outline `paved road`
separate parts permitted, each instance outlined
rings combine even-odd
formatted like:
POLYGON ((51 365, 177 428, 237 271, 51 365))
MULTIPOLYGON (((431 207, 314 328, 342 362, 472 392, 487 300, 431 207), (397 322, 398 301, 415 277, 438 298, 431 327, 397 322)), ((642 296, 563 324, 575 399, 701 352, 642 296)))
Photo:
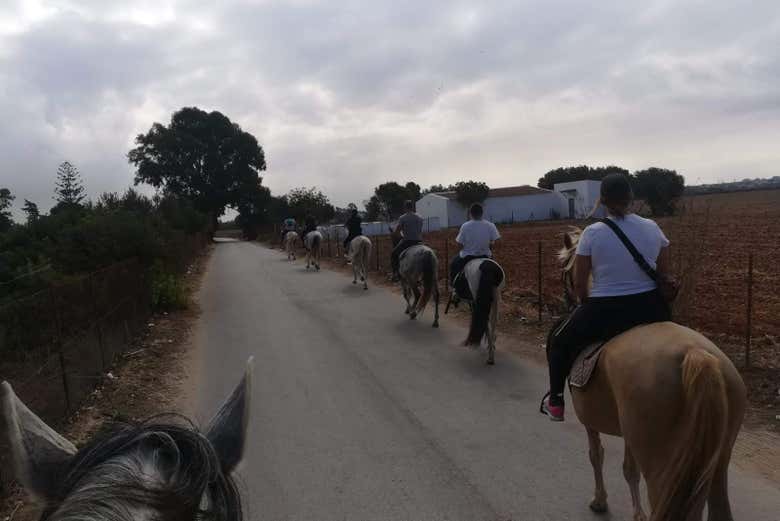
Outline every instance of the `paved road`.
MULTIPOLYGON (((615 439, 607 440, 607 480, 612 514, 598 518, 587 509, 593 487, 584 431, 576 421, 554 424, 537 414, 537 401, 545 386, 544 371, 540 367, 499 351, 495 368, 483 365, 483 355, 457 346, 466 331, 447 320, 438 331, 430 327, 430 314, 411 324, 404 316, 401 296, 373 287, 367 292, 352 286, 344 275, 332 272, 306 272, 301 262, 288 264, 280 253, 249 243, 222 243, 216 248, 200 297, 203 311, 196 334, 202 368, 199 410, 205 417, 230 390, 249 355, 256 356, 251 441, 242 474, 247 490, 248 520, 553 520, 630 519, 628 492, 621 473, 621 443, 615 439)), ((732 498, 739 521, 780 521, 780 491, 760 479, 733 474, 732 498)))

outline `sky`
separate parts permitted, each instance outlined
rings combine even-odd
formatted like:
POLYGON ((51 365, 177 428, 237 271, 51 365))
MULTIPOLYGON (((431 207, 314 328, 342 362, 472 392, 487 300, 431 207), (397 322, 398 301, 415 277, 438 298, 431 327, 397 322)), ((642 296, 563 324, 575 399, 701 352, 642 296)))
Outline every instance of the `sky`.
POLYGON ((220 111, 258 138, 268 160, 263 182, 277 195, 299 186, 318 186, 339 206, 368 199, 375 185, 390 180, 428 185, 468 179, 483 180, 493 187, 535 183, 546 171, 560 166, 616 164, 632 170, 655 166, 676 169, 691 184, 780 175, 780 5, 774 0, 515 1, 297 0, 211 1, 200 0, 1 0, 0 5, 0 183, 17 195, 16 209, 26 197, 45 209, 51 206, 56 165, 67 159, 79 168, 90 197, 132 186, 134 171, 125 158, 137 134, 147 131, 154 122, 168 123, 173 112, 185 105, 220 111))

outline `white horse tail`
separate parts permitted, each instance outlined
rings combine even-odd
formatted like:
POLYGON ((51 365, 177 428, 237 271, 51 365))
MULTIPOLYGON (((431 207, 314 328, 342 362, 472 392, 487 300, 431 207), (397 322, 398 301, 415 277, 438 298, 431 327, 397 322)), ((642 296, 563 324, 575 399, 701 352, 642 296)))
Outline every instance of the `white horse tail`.
POLYGON ((693 348, 687 352, 682 363, 682 382, 684 398, 684 408, 681 419, 682 433, 669 465, 659 482, 662 486, 651 516, 651 521, 691 521, 700 519, 702 511, 707 500, 717 467, 727 445, 728 427, 728 403, 725 381, 718 358, 701 348, 693 348))
POLYGON ((478 346, 487 332, 489 323, 491 309, 495 299, 496 288, 500 285, 503 280, 504 275, 502 269, 496 263, 489 261, 484 261, 479 266, 480 273, 479 284, 472 308, 472 314, 469 332, 465 344, 478 346))
POLYGON ((364 272, 363 275, 367 277, 368 268, 370 261, 370 257, 372 248, 372 244, 370 240, 366 236, 360 243, 360 250, 358 254, 360 261, 361 266, 364 272))
POLYGON ((423 257, 421 263, 423 290, 418 306, 417 312, 420 313, 424 310, 432 295, 435 286, 438 282, 438 261, 432 250, 428 250, 423 257))

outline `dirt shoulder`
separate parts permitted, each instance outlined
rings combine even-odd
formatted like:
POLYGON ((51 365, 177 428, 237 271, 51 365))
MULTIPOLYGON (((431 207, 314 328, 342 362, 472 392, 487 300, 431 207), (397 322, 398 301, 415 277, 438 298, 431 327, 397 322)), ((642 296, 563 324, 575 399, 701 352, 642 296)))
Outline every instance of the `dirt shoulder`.
MULTIPOLYGON (((143 332, 133 342, 132 346, 124 353, 117 356, 110 370, 106 372, 102 381, 74 414, 66 422, 62 434, 79 446, 85 443, 106 423, 116 420, 130 420, 137 421, 157 414, 173 412, 190 416, 193 411, 191 390, 195 379, 195 354, 191 347, 190 336, 192 328, 199 314, 199 310, 193 298, 203 278, 212 246, 197 258, 185 278, 190 303, 186 309, 155 314, 148 320, 143 332)), ((27 521, 37 518, 37 510, 22 490, 16 490, 0 507, 0 521, 27 521)))
MULTIPOLYGON (((755 369, 743 373, 751 398, 745 421, 734 448, 732 461, 738 468, 765 478, 780 488, 780 420, 773 414, 780 400, 780 381, 773 377, 774 373, 755 369)), ((541 366, 546 366, 545 345, 549 319, 539 324, 535 309, 526 308, 518 303, 505 300, 499 323, 499 339, 497 349, 519 355, 541 366)), ((400 288, 378 273, 372 272, 369 277, 371 283, 400 293, 400 288)), ((351 267, 339 259, 323 259, 323 267, 351 274, 351 267)), ((459 310, 450 310, 449 319, 459 321, 464 327, 468 325, 469 315, 462 306, 459 310)))

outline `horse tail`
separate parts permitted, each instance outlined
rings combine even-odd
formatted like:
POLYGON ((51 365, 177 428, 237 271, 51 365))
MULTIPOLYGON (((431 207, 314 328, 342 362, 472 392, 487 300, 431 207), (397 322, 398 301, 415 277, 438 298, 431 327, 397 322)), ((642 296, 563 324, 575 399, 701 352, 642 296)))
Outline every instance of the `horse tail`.
POLYGON ((479 265, 480 275, 479 284, 472 308, 472 314, 469 331, 465 345, 479 345, 487 330, 491 309, 494 299, 495 293, 495 289, 503 280, 503 271, 495 262, 485 261, 479 265))
POLYGON ((436 257, 432 250, 426 252, 421 261, 421 267, 423 286, 423 291, 418 306, 418 312, 422 312, 431 298, 434 287, 437 283, 438 267, 438 262, 436 257))
POLYGON ((728 436, 728 404, 725 381, 718 358, 701 348, 693 348, 686 354, 682 364, 682 383, 684 398, 681 435, 669 466, 659 477, 660 490, 650 521, 691 521, 699 519, 710 491, 711 485, 728 436))
POLYGON ((361 248, 361 256, 360 254, 361 262, 361 268, 363 271, 363 275, 365 278, 368 274, 368 267, 369 265, 372 246, 370 239, 366 238, 362 241, 361 248))
POLYGON ((322 237, 319 233, 313 233, 312 236, 311 245, 311 249, 314 251, 318 251, 320 247, 320 244, 322 237))

